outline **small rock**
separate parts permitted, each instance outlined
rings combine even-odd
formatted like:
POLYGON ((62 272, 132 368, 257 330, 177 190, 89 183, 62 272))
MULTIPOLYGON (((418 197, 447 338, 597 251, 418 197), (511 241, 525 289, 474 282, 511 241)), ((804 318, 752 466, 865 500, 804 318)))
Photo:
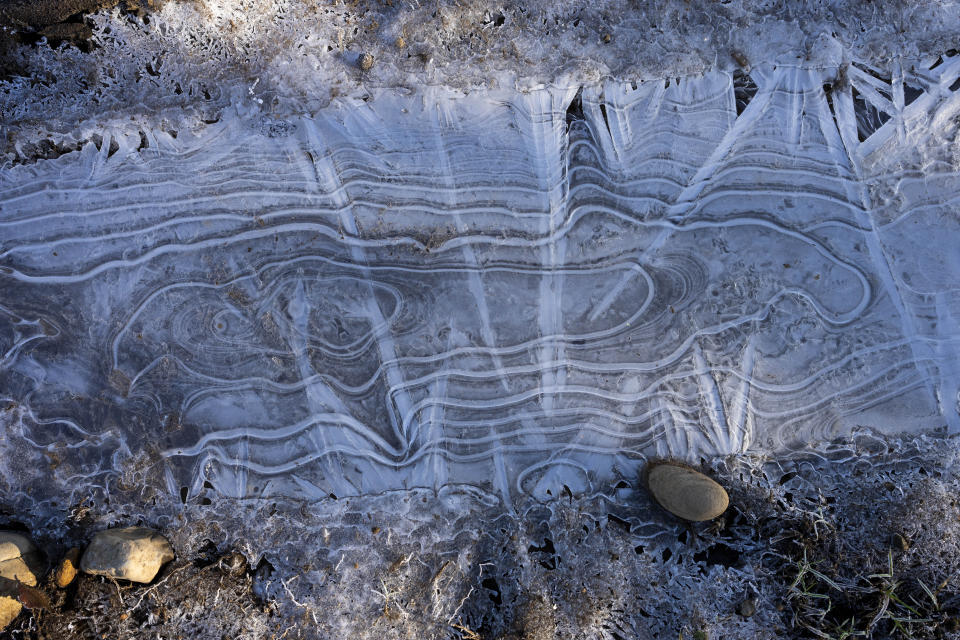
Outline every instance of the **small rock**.
POLYGON ((37 576, 42 574, 42 563, 39 551, 27 537, 19 533, 4 531, 0 531, 0 577, 10 580, 19 581, 33 587, 37 584, 37 576))
POLYGON ((751 597, 742 601, 738 606, 737 611, 742 617, 747 618, 753 616, 756 612, 756 599, 751 597))
POLYGON ((405 40, 402 36, 398 36, 395 41, 395 45, 398 49, 402 49, 406 47, 406 42, 405 40))
POLYGON ((894 548, 904 552, 908 551, 910 548, 910 544, 908 540, 902 535, 898 533, 894 533, 891 537, 891 544, 894 548))
POLYGON ((13 597, 4 596, 0 598, 0 630, 5 629, 18 616, 22 609, 22 605, 19 600, 13 597))
POLYGON ((246 558, 240 552, 233 552, 223 556, 220 560, 220 566, 226 569, 229 574, 239 575, 245 573, 248 567, 246 558))
POLYGON ((54 580, 58 588, 65 588, 71 584, 75 578, 79 564, 80 554, 80 549, 75 547, 69 550, 56 569, 54 573, 54 580))
POLYGON ((723 513, 729 505, 728 493, 717 483, 705 475, 686 467, 670 463, 653 463, 647 470, 647 487, 658 504, 671 513, 680 518, 691 521, 703 521, 715 518, 723 513))
POLYGON ((22 608, 19 598, 18 582, 31 587, 38 585, 38 577, 43 571, 43 563, 39 551, 28 538, 18 533, 0 531, 0 629, 6 628, 19 614, 22 608))
POLYGON ((80 565, 81 570, 89 574, 106 576, 144 583, 151 582, 162 565, 174 558, 174 552, 168 541, 156 531, 141 527, 105 530, 96 534, 84 553, 80 565))
POLYGON ((749 60, 747 59, 746 55, 741 52, 737 50, 731 50, 731 56, 742 69, 749 72, 750 68, 749 60))
POLYGON ((359 68, 363 71, 369 71, 373 67, 374 63, 374 58, 371 54, 367 53, 361 53, 358 59, 358 64, 359 68))

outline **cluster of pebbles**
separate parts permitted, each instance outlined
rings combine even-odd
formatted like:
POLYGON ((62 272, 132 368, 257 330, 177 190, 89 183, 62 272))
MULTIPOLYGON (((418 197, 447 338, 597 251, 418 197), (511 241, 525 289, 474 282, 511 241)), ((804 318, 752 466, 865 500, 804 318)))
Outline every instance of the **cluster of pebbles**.
POLYGON ((46 589, 65 589, 73 582, 79 570, 85 573, 141 583, 150 583, 164 564, 174 559, 174 552, 166 538, 150 528, 130 527, 105 530, 95 534, 85 550, 71 548, 43 581, 46 565, 43 554, 28 537, 19 532, 0 530, 0 630, 5 629, 24 609, 45 609, 51 607, 46 589))

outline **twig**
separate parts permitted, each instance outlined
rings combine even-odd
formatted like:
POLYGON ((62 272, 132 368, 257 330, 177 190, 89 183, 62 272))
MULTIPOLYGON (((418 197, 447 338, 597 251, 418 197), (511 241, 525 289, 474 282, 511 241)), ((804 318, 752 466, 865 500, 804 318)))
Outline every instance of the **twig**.
POLYGON ((289 588, 288 585, 301 576, 296 575, 286 582, 281 579, 280 581, 292 602, 297 606, 306 609, 313 619, 315 624, 320 625, 313 610, 309 605, 303 604, 297 601, 293 593, 289 588))
POLYGON ((127 609, 127 613, 131 613, 140 606, 146 596, 168 580, 177 573, 185 569, 191 565, 184 565, 174 570, 162 579, 143 592, 135 605, 127 609))
POLYGON ((468 627, 458 622, 451 624, 452 628, 453 628, 461 632, 463 635, 464 640, 481 640, 480 636, 474 631, 468 627))
POLYGON ((448 620, 448 625, 452 621, 454 617, 458 615, 459 612, 462 608, 468 598, 469 598, 473 591, 473 587, 471 586, 467 594, 462 598, 457 607, 453 613, 448 620))

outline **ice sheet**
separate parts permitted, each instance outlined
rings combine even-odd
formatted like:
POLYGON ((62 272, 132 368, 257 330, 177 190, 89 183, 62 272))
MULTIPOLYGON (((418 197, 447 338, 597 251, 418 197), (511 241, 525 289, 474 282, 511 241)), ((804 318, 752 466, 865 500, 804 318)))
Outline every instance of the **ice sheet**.
POLYGON ((8 468, 26 475, 27 461, 43 459, 53 493, 160 468, 169 492, 189 498, 207 484, 226 496, 324 497, 377 494, 395 489, 470 486, 503 500, 595 491, 614 477, 634 475, 650 455, 689 459, 748 451, 776 453, 843 435, 860 425, 884 432, 959 427, 960 317, 956 159, 941 141, 955 136, 960 58, 946 56, 910 70, 822 69, 757 64, 749 74, 722 71, 649 82, 568 83, 532 89, 373 91, 367 100, 345 97, 309 114, 274 121, 236 105, 209 124, 118 120, 75 154, 0 170, 0 388, 7 399, 8 468))

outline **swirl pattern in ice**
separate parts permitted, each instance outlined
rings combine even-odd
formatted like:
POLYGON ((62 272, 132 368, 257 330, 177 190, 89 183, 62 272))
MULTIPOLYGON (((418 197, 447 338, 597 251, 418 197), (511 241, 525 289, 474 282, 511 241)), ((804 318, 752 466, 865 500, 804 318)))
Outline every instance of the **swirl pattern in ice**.
POLYGON ((17 408, 11 435, 54 457, 61 482, 104 475, 140 453, 164 462, 170 492, 209 483, 225 495, 364 495, 402 488, 471 485, 499 496, 589 491, 616 474, 632 474, 650 454, 692 458, 827 439, 861 424, 887 431, 960 426, 957 407, 960 378, 960 263, 956 258, 960 178, 947 160, 921 172, 902 168, 909 141, 944 134, 960 105, 950 87, 960 73, 960 59, 946 57, 910 74, 849 68, 841 83, 835 71, 759 67, 749 76, 719 72, 667 81, 472 93, 428 89, 411 96, 383 90, 367 101, 343 100, 313 115, 274 123, 237 111, 208 126, 118 126, 77 153, 0 173, 0 381, 17 408))

